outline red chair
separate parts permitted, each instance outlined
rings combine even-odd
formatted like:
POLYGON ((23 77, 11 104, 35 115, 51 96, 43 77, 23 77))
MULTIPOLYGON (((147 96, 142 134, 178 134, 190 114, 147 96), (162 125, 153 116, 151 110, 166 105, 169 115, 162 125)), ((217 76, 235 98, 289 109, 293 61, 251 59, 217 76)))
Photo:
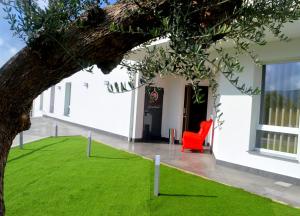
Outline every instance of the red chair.
POLYGON ((200 124, 200 129, 198 133, 184 131, 182 141, 182 151, 183 153, 184 149, 198 150, 201 152, 203 152, 203 145, 204 141, 207 136, 213 122, 212 118, 207 121, 202 121, 200 124))

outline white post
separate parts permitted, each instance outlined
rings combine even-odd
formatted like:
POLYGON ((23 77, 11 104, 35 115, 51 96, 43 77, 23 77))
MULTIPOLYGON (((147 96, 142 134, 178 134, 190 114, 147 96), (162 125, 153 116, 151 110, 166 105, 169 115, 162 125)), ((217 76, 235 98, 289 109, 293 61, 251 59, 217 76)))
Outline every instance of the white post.
POLYGON ((22 149, 23 149, 23 132, 20 132, 19 135, 19 148, 22 149))
POLYGON ((91 131, 89 131, 88 134, 88 140, 87 153, 87 157, 90 157, 91 153, 91 146, 92 140, 91 131))
POLYGON ((160 155, 156 155, 155 158, 155 168, 154 183, 154 195, 157 196, 159 195, 159 188, 160 172, 160 155))
POLYGON ((58 127, 57 123, 55 123, 54 128, 54 136, 57 137, 58 137, 58 127))

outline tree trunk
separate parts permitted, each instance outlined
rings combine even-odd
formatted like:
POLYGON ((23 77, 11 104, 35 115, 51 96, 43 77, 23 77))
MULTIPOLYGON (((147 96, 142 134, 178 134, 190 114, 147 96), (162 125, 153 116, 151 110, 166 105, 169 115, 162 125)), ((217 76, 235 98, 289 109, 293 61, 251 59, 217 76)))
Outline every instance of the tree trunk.
POLYGON ((0 156, 0 214, 1 216, 5 215, 5 211, 4 196, 4 176, 5 168, 9 151, 9 149, 12 144, 12 139, 9 135, 4 133, 0 133, 0 144, 2 148, 1 147, 0 156))
POLYGON ((29 129, 31 124, 30 121, 30 115, 31 105, 20 104, 19 107, 14 107, 13 98, 11 98, 8 101, 7 98, 0 96, 0 216, 5 216, 4 193, 4 176, 5 168, 10 148, 14 139, 19 132, 29 129))

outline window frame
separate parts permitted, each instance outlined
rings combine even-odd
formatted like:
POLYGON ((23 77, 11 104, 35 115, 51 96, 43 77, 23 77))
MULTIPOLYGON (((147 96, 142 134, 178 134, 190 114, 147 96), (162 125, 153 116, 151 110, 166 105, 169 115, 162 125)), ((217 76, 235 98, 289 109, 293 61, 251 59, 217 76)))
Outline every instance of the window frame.
MULTIPOLYGON (((256 128, 256 131, 255 136, 257 136, 257 131, 263 131, 279 133, 296 135, 298 136, 297 151, 295 154, 278 151, 262 148, 257 147, 256 142, 258 141, 255 141, 254 150, 258 152, 263 154, 270 155, 278 157, 286 158, 294 160, 300 161, 300 125, 296 128, 297 127, 292 127, 276 126, 263 124, 261 123, 262 113, 263 108, 264 104, 265 82, 266 66, 272 64, 286 64, 295 62, 299 62, 300 63, 299 59, 298 61, 273 62, 264 63, 262 67, 261 80, 261 91, 259 109, 258 124, 256 128)), ((299 123, 300 121, 300 116, 299 118, 299 123)))

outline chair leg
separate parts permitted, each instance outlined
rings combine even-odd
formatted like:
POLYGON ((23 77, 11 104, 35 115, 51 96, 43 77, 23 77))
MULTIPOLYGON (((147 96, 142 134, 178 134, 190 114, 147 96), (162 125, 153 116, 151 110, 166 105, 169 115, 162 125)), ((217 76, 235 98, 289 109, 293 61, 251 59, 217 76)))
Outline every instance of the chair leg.
POLYGON ((184 147, 182 145, 181 152, 184 152, 184 147))

